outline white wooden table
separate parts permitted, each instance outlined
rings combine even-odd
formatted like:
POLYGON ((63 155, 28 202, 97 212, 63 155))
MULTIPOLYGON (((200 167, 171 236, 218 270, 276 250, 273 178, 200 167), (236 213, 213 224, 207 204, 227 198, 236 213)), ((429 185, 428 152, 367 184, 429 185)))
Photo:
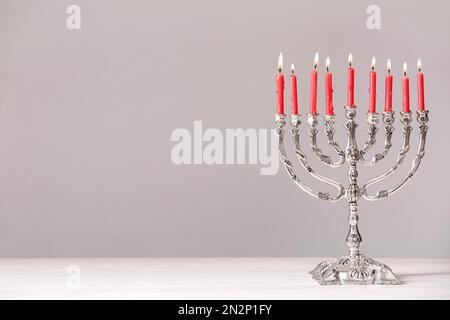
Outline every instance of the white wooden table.
POLYGON ((172 258, 102 259, 95 259, 0 259, 0 299, 236 299, 450 299, 450 259, 380 259, 391 267, 405 284, 397 286, 320 286, 311 279, 308 273, 322 258, 172 258))

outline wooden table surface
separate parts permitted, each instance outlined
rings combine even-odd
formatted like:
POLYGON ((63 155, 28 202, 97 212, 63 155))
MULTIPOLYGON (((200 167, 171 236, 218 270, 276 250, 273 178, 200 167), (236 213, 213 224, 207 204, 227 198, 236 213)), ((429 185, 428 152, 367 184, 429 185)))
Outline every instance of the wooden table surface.
POLYGON ((317 258, 113 258, 84 258, 82 259, 0 259, 0 299, 450 299, 450 259, 379 259, 390 266, 404 283, 398 286, 320 286, 310 278, 308 271, 323 259, 317 258))

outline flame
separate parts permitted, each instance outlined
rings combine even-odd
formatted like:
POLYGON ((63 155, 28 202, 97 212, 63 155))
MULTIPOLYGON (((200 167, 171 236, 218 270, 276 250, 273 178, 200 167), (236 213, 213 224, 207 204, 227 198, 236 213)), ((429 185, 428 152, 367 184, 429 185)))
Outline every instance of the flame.
POLYGON ((350 53, 349 52, 348 58, 348 62, 349 66, 352 66, 353 58, 352 54, 350 53))
POLYGON ((329 70, 330 66, 330 59, 328 56, 326 59, 326 66, 327 72, 329 70))
POLYGON ((319 61, 319 56, 318 52, 315 53, 314 62, 314 67, 315 69, 318 65, 319 61))
POLYGON ((422 68, 422 64, 420 59, 418 59, 417 63, 417 67, 420 72, 422 68))
POLYGON ((374 69, 375 69, 376 62, 375 55, 372 59, 371 64, 371 68, 374 69))
POLYGON ((283 55, 281 51, 279 56, 278 63, 278 70, 280 70, 281 71, 283 67, 283 55))
POLYGON ((391 71, 391 61, 389 58, 387 61, 387 68, 389 74, 391 71))
POLYGON ((403 72, 406 76, 407 72, 407 65, 405 61, 403 64, 403 72))
POLYGON ((295 66, 292 62, 291 67, 291 71, 293 74, 295 70, 295 66))

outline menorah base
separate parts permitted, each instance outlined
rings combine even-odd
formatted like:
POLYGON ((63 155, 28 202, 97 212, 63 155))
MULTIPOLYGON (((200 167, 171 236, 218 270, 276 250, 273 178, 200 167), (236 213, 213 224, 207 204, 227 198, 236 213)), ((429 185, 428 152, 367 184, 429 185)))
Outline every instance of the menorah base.
POLYGON ((333 260, 321 262, 315 269, 310 272, 312 278, 322 285, 341 285, 350 284, 373 285, 397 285, 401 283, 393 273, 391 269, 387 265, 383 264, 363 255, 360 254, 355 256, 346 256, 333 260))

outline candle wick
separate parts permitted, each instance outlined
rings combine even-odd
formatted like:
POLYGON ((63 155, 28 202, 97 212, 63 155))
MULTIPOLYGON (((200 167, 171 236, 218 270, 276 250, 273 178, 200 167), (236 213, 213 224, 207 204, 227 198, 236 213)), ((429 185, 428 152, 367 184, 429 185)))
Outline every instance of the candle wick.
POLYGON ((317 69, 317 64, 314 64, 314 69, 317 69))
POLYGON ((326 68, 326 72, 329 72, 329 67, 327 66, 326 68))
POLYGON ((281 73, 282 71, 282 69, 280 68, 278 68, 278 72, 281 73))

